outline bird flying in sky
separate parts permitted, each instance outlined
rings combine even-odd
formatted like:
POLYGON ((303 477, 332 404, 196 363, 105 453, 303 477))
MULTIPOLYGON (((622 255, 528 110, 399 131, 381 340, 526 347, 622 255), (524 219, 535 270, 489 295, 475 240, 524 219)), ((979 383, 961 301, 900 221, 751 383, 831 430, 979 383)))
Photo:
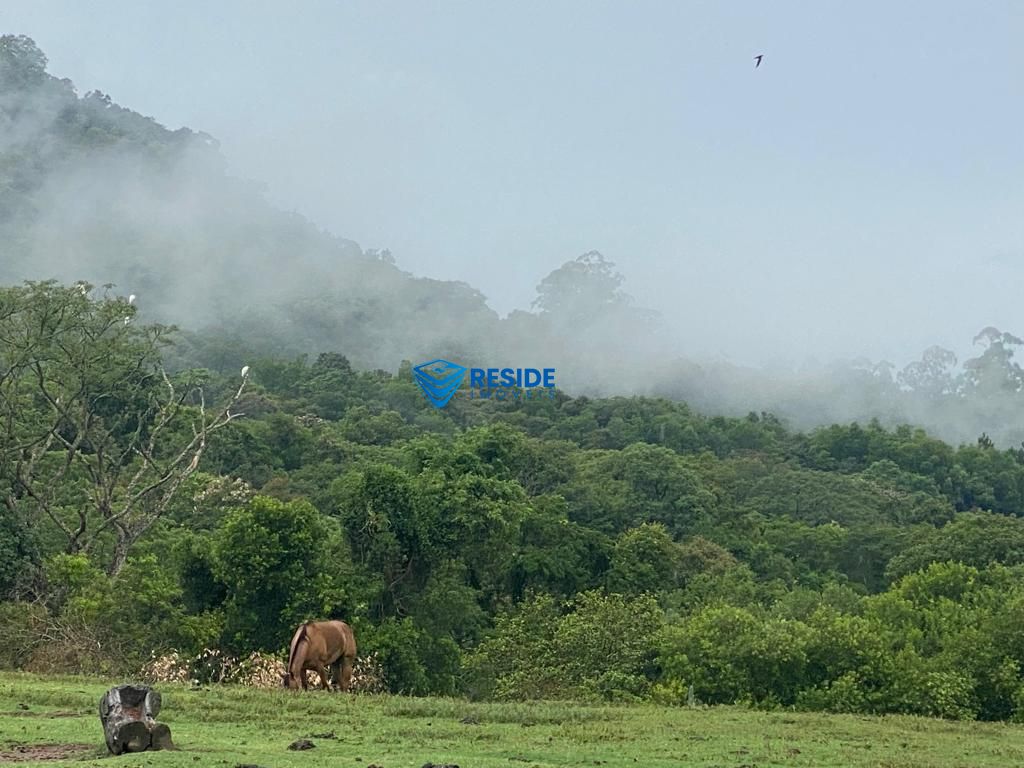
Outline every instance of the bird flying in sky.
POLYGON ((757 63, 755 64, 755 68, 758 68, 760 64, 763 57, 763 55, 758 55, 754 57, 757 63))

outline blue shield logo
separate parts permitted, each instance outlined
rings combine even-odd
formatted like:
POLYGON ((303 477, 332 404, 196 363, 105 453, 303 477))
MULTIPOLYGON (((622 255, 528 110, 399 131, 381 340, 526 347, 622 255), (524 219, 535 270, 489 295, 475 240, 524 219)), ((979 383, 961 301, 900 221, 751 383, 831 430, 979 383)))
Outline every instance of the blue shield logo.
POLYGON ((415 380, 430 402, 437 408, 441 408, 446 405, 459 387, 466 372, 467 368, 445 360, 438 359, 418 366, 413 369, 415 380))

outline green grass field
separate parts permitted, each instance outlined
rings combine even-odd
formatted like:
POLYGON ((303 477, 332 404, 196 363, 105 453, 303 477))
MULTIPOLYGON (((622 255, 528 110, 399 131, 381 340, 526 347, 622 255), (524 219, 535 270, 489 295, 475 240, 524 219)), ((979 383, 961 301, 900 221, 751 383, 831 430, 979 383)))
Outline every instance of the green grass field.
POLYGON ((159 685, 164 704, 159 719, 170 726, 178 751, 150 752, 113 757, 106 753, 97 710, 99 698, 109 686, 126 681, 65 677, 60 678, 0 673, 0 761, 32 765, 45 755, 47 764, 103 765, 232 768, 242 764, 274 768, 348 766, 355 768, 420 768, 426 763, 458 765, 462 768, 510 768, 534 766, 605 766, 609 768, 689 766, 838 766, 1024 766, 1024 726, 949 722, 909 717, 872 717, 753 711, 726 707, 695 709, 642 706, 590 706, 556 703, 492 704, 449 700, 217 687, 196 691, 180 685, 159 685), (289 743, 310 737, 316 748, 290 752, 289 743))

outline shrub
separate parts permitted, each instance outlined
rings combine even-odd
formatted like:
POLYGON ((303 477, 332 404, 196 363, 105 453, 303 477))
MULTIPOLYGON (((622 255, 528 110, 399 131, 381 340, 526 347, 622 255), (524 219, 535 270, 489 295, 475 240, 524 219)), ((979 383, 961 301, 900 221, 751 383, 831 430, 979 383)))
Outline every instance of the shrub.
POLYGON ((48 613, 43 606, 25 602, 0 602, 0 635, 4 640, 0 645, 0 668, 15 669, 22 667, 31 657, 35 649, 41 641, 44 627, 48 618, 48 613))
POLYGON ((792 703, 806 678, 807 650, 813 632, 801 622, 761 617, 746 609, 731 607, 705 608, 684 622, 668 627, 659 638, 659 664, 665 680, 677 680, 685 685, 693 684, 698 697, 710 703, 735 703, 740 701, 792 703))
POLYGON ((359 646, 374 662, 366 668, 380 670, 373 673, 390 692, 414 695, 450 695, 456 692, 460 658, 458 646, 449 636, 430 633, 417 626, 410 618, 399 619, 387 619, 377 626, 366 625, 358 628, 359 646))
POLYGON ((978 704, 974 695, 974 682, 970 677, 960 672, 949 670, 927 672, 923 682, 923 705, 920 714, 958 720, 975 720, 978 713, 978 704))
POLYGON ((531 597, 509 614, 499 617, 495 631, 467 660, 468 680, 473 696, 493 696, 500 699, 571 698, 616 700, 631 700, 647 696, 650 683, 646 675, 662 620, 662 614, 653 598, 647 595, 631 599, 593 591, 580 594, 573 600, 562 605, 563 615, 552 597, 545 595, 531 597))
POLYGON ((834 681, 815 688, 802 691, 798 694, 796 701, 797 708, 812 711, 823 711, 839 713, 855 713, 864 714, 871 713, 872 709, 862 680, 853 672, 847 672, 834 681))

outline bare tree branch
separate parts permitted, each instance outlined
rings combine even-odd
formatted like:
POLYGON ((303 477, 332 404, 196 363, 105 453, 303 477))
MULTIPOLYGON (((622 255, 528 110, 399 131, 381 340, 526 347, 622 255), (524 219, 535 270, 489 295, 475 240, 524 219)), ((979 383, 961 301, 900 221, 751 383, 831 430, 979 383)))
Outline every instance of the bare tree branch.
POLYGON ((183 482, 197 471, 211 435, 243 414, 232 413, 249 380, 245 370, 239 387, 215 413, 209 413, 205 394, 198 381, 183 376, 179 386, 160 364, 159 348, 173 328, 123 324, 126 313, 135 310, 119 299, 92 300, 78 287, 67 289, 49 281, 15 289, 0 289, 0 408, 0 497, 9 510, 30 519, 32 511, 50 523, 66 538, 68 551, 92 551, 113 532, 116 550, 107 570, 118 573, 134 543, 164 514, 183 482))

